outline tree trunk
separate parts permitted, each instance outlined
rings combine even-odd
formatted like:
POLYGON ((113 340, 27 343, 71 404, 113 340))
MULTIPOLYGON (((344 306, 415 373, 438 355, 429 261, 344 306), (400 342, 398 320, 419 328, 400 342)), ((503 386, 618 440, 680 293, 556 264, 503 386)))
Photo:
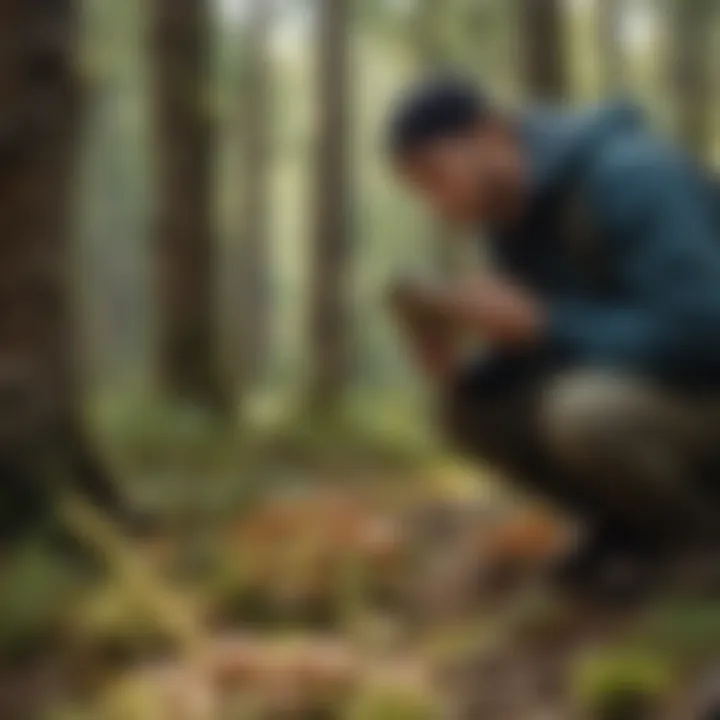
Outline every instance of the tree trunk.
POLYGON ((714 136, 713 117, 714 100, 712 51, 714 35, 713 14, 716 7, 715 0, 673 0, 673 21, 671 31, 671 72, 673 81, 676 124, 678 135, 688 149, 700 160, 707 160, 714 136))
POLYGON ((159 377, 169 396, 211 411, 219 411, 225 406, 226 398, 221 379, 217 325, 216 275, 213 224, 214 147, 209 108, 210 57, 209 48, 211 24, 209 4, 206 0, 152 0, 152 98, 154 102, 154 139, 157 167, 155 238, 157 281, 159 300, 159 377))
POLYGON ((51 504, 57 480, 71 481, 104 503, 120 508, 114 490, 93 455, 80 426, 77 398, 76 332, 71 284, 72 239, 77 140, 82 108, 82 94, 75 67, 79 10, 71 0, 6 0, 0 4, 0 248, 0 536, 6 538, 23 529, 51 504))
POLYGON ((349 234, 348 212, 349 208, 347 93, 349 0, 318 0, 319 28, 317 71, 319 97, 318 106, 315 223, 310 272, 310 377, 309 396, 311 407, 325 413, 338 405, 347 381, 349 360, 348 336, 349 234))
POLYGON ((527 94, 533 100, 541 102, 558 102, 566 98, 568 86, 565 37, 564 36, 564 3, 560 0, 520 0, 520 46, 519 50, 521 58, 523 85, 527 94))
POLYGON ((447 60, 444 46, 443 31, 443 18, 448 9, 435 0, 419 0, 416 4, 416 23, 417 45, 421 64, 431 71, 442 69, 443 65, 447 60))
POLYGON ((607 95, 615 95, 624 89, 626 68, 623 38, 622 34, 623 18, 622 14, 623 6, 623 0, 597 0, 597 22, 599 61, 603 92, 607 95))
MULTIPOLYGON (((445 14, 450 10, 435 0, 419 0, 416 9, 416 28, 418 53, 420 64, 428 74, 443 72, 448 63, 447 50, 445 44, 444 27, 443 23, 445 14)), ((459 265, 459 256, 456 238, 452 228, 440 219, 433 224, 432 232, 436 263, 441 273, 446 276, 453 274, 459 265)))
POLYGON ((242 210, 238 275, 239 291, 236 295, 240 304, 236 314, 239 318, 239 381, 241 398, 259 378, 267 359, 270 330, 270 313, 269 222, 272 121, 271 93, 272 77, 269 41, 273 14, 273 0, 253 0, 247 25, 242 101, 244 200, 241 204, 242 210))

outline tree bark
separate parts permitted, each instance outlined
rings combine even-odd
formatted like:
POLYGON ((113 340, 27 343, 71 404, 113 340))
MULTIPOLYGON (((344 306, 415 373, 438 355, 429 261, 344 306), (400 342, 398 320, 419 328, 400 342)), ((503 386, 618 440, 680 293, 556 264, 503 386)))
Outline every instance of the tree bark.
POLYGON ((210 47, 211 22, 209 5, 206 0, 152 0, 152 91, 157 180, 155 203, 155 257, 159 306, 159 338, 158 359, 160 380, 170 397, 212 411, 222 411, 227 400, 222 381, 217 324, 217 293, 213 220, 214 154, 212 126, 209 109, 210 47))
POLYGON ((241 204, 242 215, 238 274, 240 291, 235 295, 239 301, 239 382, 241 399, 259 377, 266 363, 269 346, 270 324, 269 212, 271 188, 272 94, 272 76, 269 38, 273 14, 273 0, 253 0, 247 25, 242 101, 243 186, 244 200, 241 204))
POLYGON ((309 398, 311 406, 321 412, 327 412, 338 405, 347 381, 349 361, 348 334, 349 237, 349 206, 347 93, 349 0, 318 0, 319 24, 317 67, 319 113, 317 131, 315 222, 310 271, 310 363, 309 398))
POLYGON ((6 0, 0 4, 0 534, 3 539, 25 529, 53 500, 58 482, 72 481, 95 499, 118 510, 120 502, 83 433, 79 414, 74 302, 71 283, 73 218, 77 163, 77 141, 82 112, 82 91, 75 68, 79 11, 73 0, 6 0))
MULTIPOLYGON (((436 0, 420 0, 416 7, 416 28, 418 55, 421 67, 429 74, 440 73, 448 67, 447 49, 445 43, 443 20, 445 15, 449 10, 436 0)), ((440 219, 435 221, 432 228, 434 254, 437 266, 442 275, 447 276, 452 275, 460 263, 456 237, 452 228, 440 219)))
POLYGON ((673 0, 671 39, 671 70, 677 133, 684 145, 700 160, 706 160, 711 149, 714 136, 713 108, 716 96, 713 86, 713 71, 712 51, 714 34, 713 15, 716 11, 716 0, 673 0))
POLYGON ((564 100, 567 96, 568 88, 566 48, 564 33, 564 3, 560 0, 520 0, 519 12, 521 69, 524 88, 531 99, 540 102, 556 102, 564 100))

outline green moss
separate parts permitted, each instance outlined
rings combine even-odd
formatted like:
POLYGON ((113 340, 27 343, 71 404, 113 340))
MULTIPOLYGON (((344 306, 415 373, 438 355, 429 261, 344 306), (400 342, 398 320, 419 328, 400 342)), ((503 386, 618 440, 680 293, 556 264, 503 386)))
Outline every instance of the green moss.
POLYGON ((110 583, 87 596, 67 619, 72 631, 74 643, 86 653, 101 661, 123 665, 144 658, 160 655, 173 650, 175 643, 158 618, 131 597, 124 588, 114 583, 110 583))
POLYGON ((359 694, 351 704, 345 720, 441 720, 442 715, 436 701, 428 694, 401 688, 384 687, 382 688, 370 688, 359 694))
POLYGON ((659 652, 672 657, 684 664, 693 664, 714 656, 720 644, 720 608, 715 600, 685 599, 665 603, 651 613, 640 629, 640 636, 643 643, 659 652))
POLYGON ((654 717, 653 710, 674 688, 674 671, 666 662, 653 655, 637 652, 618 652, 591 656, 580 664, 575 675, 575 691, 582 709, 598 720, 640 720, 646 717, 654 717))
POLYGON ((0 577, 0 655, 6 657, 48 645, 60 631, 64 612, 74 601, 79 590, 81 581, 71 564, 58 554, 52 552, 41 540, 30 540, 4 560, 0 577))

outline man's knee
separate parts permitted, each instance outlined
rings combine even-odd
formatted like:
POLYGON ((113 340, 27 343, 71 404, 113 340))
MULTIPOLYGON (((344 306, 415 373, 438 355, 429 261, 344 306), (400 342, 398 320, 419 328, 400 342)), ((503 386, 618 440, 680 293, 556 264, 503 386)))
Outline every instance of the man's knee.
POLYGON ((573 469, 597 468, 629 447, 638 436, 647 436, 652 425, 660 426, 666 420, 670 423, 674 414, 673 409, 660 392, 640 380, 608 372, 590 371, 577 371, 558 376, 549 382, 541 397, 538 421, 541 440, 550 455, 558 462, 573 469))

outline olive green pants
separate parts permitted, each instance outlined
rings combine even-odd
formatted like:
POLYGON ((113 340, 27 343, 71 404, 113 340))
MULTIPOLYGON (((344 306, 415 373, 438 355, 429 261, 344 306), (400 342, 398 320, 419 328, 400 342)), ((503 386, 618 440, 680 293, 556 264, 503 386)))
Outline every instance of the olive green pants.
POLYGON ((492 372, 470 373, 445 394, 442 422, 452 442, 463 452, 493 464, 524 486, 589 521, 610 523, 647 536, 692 540, 717 534, 720 526, 720 394, 682 392, 621 374, 586 369, 560 373, 525 373, 521 367, 499 379, 492 372))

